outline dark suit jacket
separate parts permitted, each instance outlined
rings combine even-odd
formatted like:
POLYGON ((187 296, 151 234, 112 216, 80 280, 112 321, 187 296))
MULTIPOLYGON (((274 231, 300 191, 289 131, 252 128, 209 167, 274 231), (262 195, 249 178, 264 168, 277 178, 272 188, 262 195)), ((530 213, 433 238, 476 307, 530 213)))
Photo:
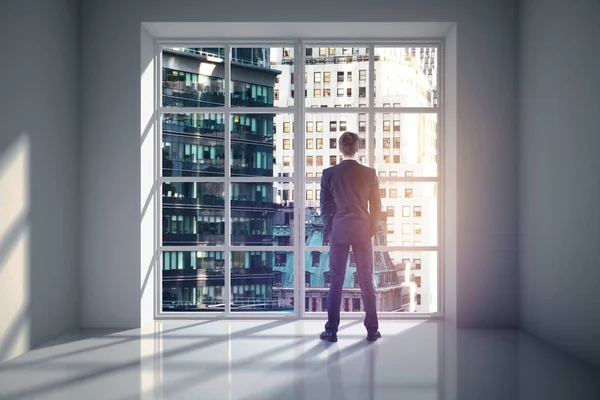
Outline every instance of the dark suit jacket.
POLYGON ((330 234, 332 242, 341 243, 350 243, 358 241, 370 241, 371 237, 376 233, 381 210, 381 203, 378 178, 374 169, 364 166, 353 160, 345 160, 340 163, 323 171, 320 196, 321 214, 325 230, 325 242, 330 234))

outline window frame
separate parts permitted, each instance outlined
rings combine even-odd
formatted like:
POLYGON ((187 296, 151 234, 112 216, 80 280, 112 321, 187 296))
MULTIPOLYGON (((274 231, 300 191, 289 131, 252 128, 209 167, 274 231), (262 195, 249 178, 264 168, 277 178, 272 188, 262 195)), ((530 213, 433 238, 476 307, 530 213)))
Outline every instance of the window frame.
MULTIPOLYGON (((441 255, 442 231, 443 165, 443 84, 442 78, 444 49, 443 40, 411 40, 351 41, 355 44, 366 46, 370 57, 369 66, 366 70, 367 94, 367 108, 350 107, 339 113, 368 113, 372 122, 375 114, 383 112, 380 107, 375 107, 373 98, 375 73, 374 62, 375 47, 401 46, 436 47, 438 54, 438 101, 436 107, 399 107, 393 111, 399 113, 423 113, 436 114, 438 119, 438 173, 436 177, 415 177, 409 176, 380 178, 380 182, 436 182, 438 186, 437 205, 438 209, 437 240, 435 246, 386 246, 385 251, 429 251, 438 252, 437 271, 438 276, 437 293, 437 312, 411 313, 415 316, 426 317, 442 317, 444 292, 441 255)), ((266 107, 262 108, 232 107, 230 96, 226 95, 224 107, 163 107, 161 103, 162 95, 162 48, 175 47, 172 40, 156 40, 155 54, 158 61, 155 65, 155 109, 157 153, 161 149, 162 131, 161 116, 165 113, 222 113, 225 124, 225 145, 231 147, 231 124, 229 116, 234 113, 245 114, 270 112, 280 114, 291 114, 294 118, 283 133, 290 133, 296 139, 304 139, 303 129, 294 129, 293 126, 304 126, 304 116, 309 113, 322 112, 332 113, 331 108, 323 110, 307 108, 303 96, 296 96, 294 107, 266 107)), ((157 196, 158 200, 155 204, 158 226, 156 230, 159 255, 166 251, 223 251, 225 255, 225 289, 224 298, 225 308, 223 312, 211 313, 194 313, 193 317, 199 319, 225 315, 239 317, 240 313, 231 312, 231 252, 258 251, 275 251, 275 248, 253 248, 249 246, 231 246, 230 241, 230 223, 225 224, 226 245, 222 246, 165 246, 162 242, 162 196, 157 196)), ((296 60, 293 66, 293 74, 304 73, 304 61, 307 57, 306 48, 323 46, 323 51, 331 47, 343 47, 344 41, 320 40, 266 41, 245 39, 241 41, 220 40, 218 44, 225 49, 226 58, 224 80, 224 93, 230 93, 231 63, 227 62, 231 48, 267 46, 273 48, 282 45, 293 49, 296 60)), ((290 164, 294 170, 293 177, 232 177, 230 169, 230 153, 225 151, 225 198, 230 200, 231 182, 271 182, 292 183, 298 192, 306 191, 307 183, 320 181, 319 177, 306 177, 303 164, 297 161, 305 158, 306 151, 305 146, 295 146, 290 164)), ((296 251, 294 286, 295 293, 294 312, 287 315, 296 318, 302 318, 307 314, 303 307, 306 288, 304 284, 303 263, 305 253, 312 250, 296 239, 294 247, 278 246, 277 251, 296 251)), ((162 175, 162 158, 157 156, 157 191, 161 190, 164 182, 200 182, 223 181, 223 178, 189 177, 166 177, 162 175)), ((168 316, 181 317, 181 312, 162 312, 162 255, 158 263, 159 273, 155 274, 155 314, 157 318, 168 316)), ((305 196, 297 196, 294 213, 299 221, 306 203, 305 196)), ((366 162, 372 167, 374 159, 374 146, 367 146, 366 162)), ((184 47, 207 47, 214 44, 194 39, 194 44, 186 43, 184 47)), ((296 79, 293 85, 295 92, 306 90, 309 85, 296 79)), ((380 312, 382 317, 401 318, 408 315, 380 312)), ((231 201, 225 201, 225 219, 229 218, 231 211, 231 201)), ((274 315, 264 312, 245 314, 251 317, 257 315, 270 318, 274 315)), ((304 234, 304 224, 298 224, 297 238, 304 234)), ((367 139, 373 138, 374 132, 366 132, 367 139)), ((328 251, 328 247, 322 246, 319 251, 328 251)), ((310 317, 321 314, 311 312, 310 317)), ((186 318, 190 318, 190 313, 184 313, 186 318)), ((357 313, 341 313, 353 315, 357 313)))

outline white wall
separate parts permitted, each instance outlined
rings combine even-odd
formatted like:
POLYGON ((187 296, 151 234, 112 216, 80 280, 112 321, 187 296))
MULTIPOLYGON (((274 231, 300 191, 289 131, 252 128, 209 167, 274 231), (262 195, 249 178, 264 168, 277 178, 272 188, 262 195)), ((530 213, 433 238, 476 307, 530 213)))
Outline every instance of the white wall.
POLYGON ((150 268, 140 257, 140 198, 147 198, 147 193, 140 192, 140 133, 144 128, 140 122, 140 23, 152 21, 222 21, 335 22, 353 21, 376 22, 457 22, 457 170, 457 255, 458 313, 451 313, 462 326, 515 326, 517 313, 517 238, 517 112, 516 59, 517 6, 515 0, 442 0, 425 2, 421 0, 377 0, 352 4, 340 0, 325 2, 313 0, 284 3, 278 0, 255 2, 238 1, 206 4, 198 1, 130 1, 82 0, 83 43, 82 70, 83 75, 82 200, 81 226, 82 240, 81 302, 80 313, 83 327, 136 327, 144 320, 140 306, 142 274, 150 268))
POLYGON ((80 226, 77 222, 79 202, 79 101, 79 6, 76 0, 45 1, 41 0, 5 0, 0 5, 0 48, 2 52, 0 69, 0 362, 12 358, 77 327, 78 270, 77 259, 80 226))
POLYGON ((567 2, 556 0, 523 0, 520 12, 520 34, 521 40, 519 70, 520 92, 520 201, 519 206, 520 324, 532 333, 588 360, 600 364, 600 306, 598 286, 600 279, 600 158, 598 154, 600 143, 598 120, 600 85, 600 47, 597 42, 600 35, 600 3, 596 0, 578 0, 567 2))

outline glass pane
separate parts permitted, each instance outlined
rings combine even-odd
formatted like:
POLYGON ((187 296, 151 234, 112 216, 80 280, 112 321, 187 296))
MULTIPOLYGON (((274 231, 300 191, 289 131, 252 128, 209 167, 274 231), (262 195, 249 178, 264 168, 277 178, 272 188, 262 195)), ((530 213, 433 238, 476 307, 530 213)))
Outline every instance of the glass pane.
POLYGON ((181 245, 186 246, 198 245, 211 246, 224 244, 224 183, 218 183, 164 182, 162 189, 162 206, 163 244, 171 246, 181 245))
POLYGON ((232 303, 231 308, 233 312, 256 311, 293 312, 294 304, 294 259, 293 252, 279 252, 267 251, 255 252, 233 251, 231 255, 231 277, 232 303))
POLYGON ((375 107, 437 107, 438 103, 437 87, 438 83, 438 49, 434 47, 375 47, 375 107))
POLYGON ((224 106, 224 70, 223 66, 224 48, 170 48, 163 49, 162 60, 162 105, 166 107, 213 107, 224 106))
POLYGON ((294 121, 293 114, 235 114, 231 116, 232 146, 230 151, 231 157, 231 176, 248 176, 289 177, 293 176, 294 121))
POLYGON ((339 151, 337 142, 340 135, 345 132, 349 131, 357 133, 360 139, 359 150, 359 161, 366 166, 366 143, 367 115, 362 113, 326 114, 322 114, 306 113, 306 125, 304 128, 304 136, 306 143, 306 157, 305 162, 307 174, 313 174, 308 176, 319 176, 325 168, 335 165, 340 162, 343 158, 339 151))
MULTIPOLYGON (((437 311, 437 289, 438 271, 437 267, 438 256, 438 252, 434 251, 387 251, 384 249, 375 249, 375 270, 387 270, 390 264, 394 270, 399 271, 401 279, 405 285, 410 286, 410 291, 412 299, 410 305, 405 311, 409 311, 429 313, 437 311)), ((387 286, 385 274, 379 276, 381 277, 376 277, 382 287, 387 286)))
POLYGON ((268 246, 293 246, 294 209, 292 197, 293 193, 293 184, 279 182, 245 183, 231 183, 231 245, 268 246))
MULTIPOLYGON (((404 270, 389 261, 389 255, 387 251, 379 254, 374 265, 374 276, 373 283, 375 288, 377 311, 382 312, 393 312, 414 311, 414 301, 415 283, 405 282, 404 270), (382 256, 386 258, 387 262, 378 261, 382 256)), ((328 303, 328 290, 331 284, 330 257, 330 252, 314 251, 306 251, 305 262, 305 280, 306 284, 304 305, 307 312, 320 312, 327 311, 328 303)), ((340 310, 344 312, 364 312, 364 306, 361 297, 357 272, 360 267, 351 249, 348 256, 342 294, 340 310)), ((322 234, 317 231, 310 234, 308 240, 312 243, 322 242, 322 234)))
POLYGON ((310 47, 306 49, 307 54, 305 63, 306 107, 354 107, 367 106, 369 58, 367 47, 310 47))
POLYGON ((437 246, 438 221, 437 198, 437 183, 433 182, 380 182, 380 192, 382 199, 382 217, 379 229, 381 234, 375 244, 382 246, 437 246))
POLYGON ((163 311, 224 311, 224 253, 217 251, 202 252, 178 251, 164 251, 162 255, 162 297, 163 311))
POLYGON ((437 114, 403 114, 391 112, 376 114, 373 128, 375 133, 375 142, 374 165, 380 176, 399 177, 438 177, 438 149, 437 114))
POLYGON ((233 107, 289 107, 294 105, 294 78, 293 74, 294 52, 294 47, 249 48, 231 48, 231 103, 233 107))
POLYGON ((224 176, 224 124, 223 113, 207 113, 205 114, 162 114, 162 152, 163 176, 224 176))

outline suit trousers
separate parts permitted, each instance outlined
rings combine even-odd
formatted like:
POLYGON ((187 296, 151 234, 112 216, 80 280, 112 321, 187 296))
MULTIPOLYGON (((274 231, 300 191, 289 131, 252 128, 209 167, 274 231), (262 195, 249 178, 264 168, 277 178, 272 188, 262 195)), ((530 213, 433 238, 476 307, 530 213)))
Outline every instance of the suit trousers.
POLYGON ((365 311, 365 317, 364 324, 368 332, 376 332, 378 329, 378 321, 376 305, 376 299, 373 281, 373 254, 371 241, 359 241, 348 243, 336 243, 334 238, 330 246, 330 287, 327 300, 327 304, 328 320, 325 326, 325 330, 330 333, 337 333, 340 322, 340 312, 343 287, 350 246, 351 246, 356 259, 358 282, 360 286, 362 300, 365 311))

